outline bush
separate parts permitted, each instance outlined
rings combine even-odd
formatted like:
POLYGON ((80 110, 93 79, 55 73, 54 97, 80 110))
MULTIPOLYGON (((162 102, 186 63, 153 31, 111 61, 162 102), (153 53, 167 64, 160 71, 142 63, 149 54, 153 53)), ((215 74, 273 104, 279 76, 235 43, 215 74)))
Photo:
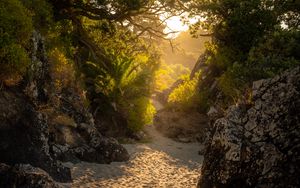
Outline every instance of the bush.
POLYGON ((225 103, 233 101, 235 101, 240 97, 242 93, 241 92, 246 86, 245 80, 243 80, 245 77, 244 70, 243 72, 244 68, 242 65, 236 63, 223 74, 222 75, 222 76, 218 78, 218 87, 222 92, 222 93, 225 97, 225 103))
POLYGON ((63 50, 57 48, 54 48, 49 52, 48 57, 49 55, 50 69, 50 74, 53 81, 54 82, 56 91, 59 92, 64 88, 69 87, 71 86, 75 79, 74 76, 75 72, 72 61, 67 58, 63 52, 63 50))
POLYGON ((0 46, 2 47, 11 43, 17 43, 22 45, 26 45, 32 33, 33 28, 32 25, 31 17, 28 10, 17 0, 1 0, 0 3, 0 27, 1 41, 0 46))
POLYGON ((252 86, 252 82, 258 80, 272 77, 278 74, 287 69, 300 65, 300 58, 299 54, 300 46, 299 47, 300 40, 300 36, 299 32, 288 31, 282 30, 284 31, 277 31, 267 36, 251 49, 247 58, 244 62, 236 62, 227 68, 224 72, 218 79, 218 84, 219 88, 225 96, 225 103, 230 102, 235 102, 239 99, 249 94, 247 93, 252 86))
POLYGON ((12 43, 12 44, 6 46, 0 49, 0 59, 1 65, 0 76, 0 80, 4 81, 9 85, 13 85, 18 82, 21 78, 21 77, 26 71, 27 66, 29 65, 30 61, 26 52, 22 46, 17 44, 12 43), (9 82, 10 84, 7 83, 9 82))
POLYGON ((170 106, 171 105, 178 106, 180 110, 181 109, 186 109, 195 107, 196 101, 194 100, 198 100, 196 96, 198 92, 197 85, 198 87, 198 82, 200 74, 199 72, 194 78, 190 80, 188 75, 184 78, 184 82, 172 91, 168 98, 168 102, 170 106))
POLYGON ((127 117, 128 123, 128 128, 135 132, 139 131, 147 124, 152 124, 153 122, 153 118, 156 112, 155 108, 152 103, 148 97, 141 97, 133 101, 132 102, 132 103, 128 105, 128 109, 126 109, 127 113, 128 113, 127 117))
POLYGON ((43 31, 47 32, 49 29, 49 27, 52 23, 52 8, 50 5, 47 1, 48 0, 20 0, 22 3, 28 10, 32 16, 33 26, 34 24, 35 28, 38 28, 40 32, 43 31))
POLYGON ((163 63, 160 64, 160 68, 155 72, 155 90, 158 91, 162 92, 164 90, 169 88, 175 81, 184 76, 188 74, 190 74, 190 70, 182 65, 180 64, 173 64, 169 65, 163 62, 163 63))
POLYGON ((17 0, 1 0, 0 3, 0 63, 1 67, 0 74, 0 81, 14 80, 11 82, 18 82, 25 73, 26 69, 30 62, 28 55, 25 50, 28 45, 29 40, 33 30, 32 25, 31 17, 27 9, 17 0))

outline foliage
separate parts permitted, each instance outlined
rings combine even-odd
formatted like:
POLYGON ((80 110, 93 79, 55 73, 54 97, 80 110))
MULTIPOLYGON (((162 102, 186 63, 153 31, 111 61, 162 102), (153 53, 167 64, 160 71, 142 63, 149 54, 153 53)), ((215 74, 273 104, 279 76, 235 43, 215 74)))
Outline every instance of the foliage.
POLYGON ((183 110, 195 107, 196 101, 194 101, 199 99, 200 98, 197 99, 197 95, 199 91, 197 85, 198 87, 198 82, 200 74, 199 72, 193 79, 190 79, 188 75, 184 78, 184 82, 172 91, 168 98, 168 103, 171 105, 175 105, 179 107, 177 108, 183 109, 183 110))
POLYGON ((160 64, 160 68, 155 72, 155 90, 160 92, 164 90, 169 88, 175 81, 184 77, 184 75, 188 75, 190 72, 190 70, 182 65, 183 64, 171 64, 169 65, 163 62, 160 64))
POLYGON ((276 31, 270 36, 268 36, 251 49, 249 53, 248 59, 243 63, 239 63, 237 62, 230 66, 227 70, 219 79, 219 86, 221 90, 227 96, 231 98, 236 101, 244 92, 247 88, 251 87, 252 82, 260 79, 272 77, 289 68, 294 67, 300 64, 298 51, 299 52, 300 48, 299 44, 300 40, 300 33, 283 30, 284 31, 276 31))
POLYGON ((185 109, 197 107, 204 111, 215 97, 209 89, 209 85, 217 80, 217 87, 225 96, 226 100, 234 101, 251 87, 251 82, 258 79, 271 77, 288 68, 299 65, 299 5, 298 1, 282 0, 220 0, 216 1, 206 0, 173 1, 119 0, 115 1, 107 0, 88 1, 84 0, 73 1, 67 0, 1 0, 0 5, 0 81, 12 80, 12 84, 18 82, 30 64, 30 37, 34 28, 45 36, 50 64, 50 75, 58 92, 79 80, 84 86, 91 104, 100 105, 96 100, 104 96, 112 107, 127 118, 131 130, 140 130, 143 125, 149 123, 154 113, 153 107, 149 99, 155 81, 155 89, 161 91, 168 87, 180 76, 188 73, 187 69, 179 65, 168 66, 163 63, 159 70, 159 58, 158 51, 153 45, 157 38, 168 36, 162 32, 165 26, 160 17, 162 13, 173 10, 173 14, 182 13, 183 10, 189 12, 191 17, 202 17, 201 21, 191 27, 194 35, 204 31, 211 34, 212 39, 206 46, 206 58, 201 66, 208 70, 200 73, 210 73, 208 82, 203 74, 200 79, 200 74, 193 78, 184 78, 184 83, 180 85, 171 93, 168 101, 172 104, 177 104, 185 109))
POLYGON ((5 83, 9 85, 13 85, 17 83, 21 80, 22 76, 25 72, 27 67, 28 66, 30 61, 25 50, 21 45, 15 44, 10 44, 12 45, 7 45, 4 47, 0 49, 0 57, 1 67, 0 76, 0 80, 4 81, 5 83))
POLYGON ((74 76, 75 71, 74 70, 73 66, 73 62, 69 59, 62 53, 63 51, 62 49, 54 48, 49 53, 48 58, 49 56, 50 68, 50 72, 55 88, 56 92, 60 93, 63 88, 71 87, 75 79, 74 76))
POLYGON ((39 31, 43 31, 46 33, 53 22, 52 19, 52 9, 51 5, 46 1, 48 0, 29 0, 31 1, 25 0, 20 0, 30 13, 32 17, 33 24, 39 31))
POLYGON ((4 0, 0 2, 0 63, 1 67, 0 76, 0 80, 15 80, 19 80, 25 72, 27 67, 30 63, 29 58, 26 52, 27 43, 31 35, 32 29, 32 25, 31 18, 27 9, 17 0, 4 0))
POLYGON ((235 64, 231 69, 227 71, 218 78, 218 83, 219 88, 225 96, 226 97, 225 100, 228 101, 236 101, 241 95, 241 91, 244 86, 245 83, 241 80, 240 81, 239 77, 242 70, 243 72, 244 68, 238 64, 235 64))
POLYGON ((131 129, 137 130, 152 119, 154 111, 149 99, 151 92, 155 72, 158 66, 159 56, 156 49, 149 41, 154 38, 168 36, 162 32, 165 27, 159 17, 162 12, 168 8, 166 2, 138 0, 132 1, 125 0, 111 1, 90 1, 80 0, 76 1, 62 0, 1 0, 0 5, 0 44, 1 82, 6 76, 21 79, 30 64, 30 58, 32 46, 30 39, 33 29, 42 34, 47 49, 50 67, 49 71, 53 82, 45 84, 46 90, 50 92, 55 91, 49 95, 59 94, 64 88, 75 87, 72 83, 79 80, 84 82, 91 103, 95 104, 98 98, 105 96, 113 106, 127 118, 131 129), (128 108, 132 103, 134 108, 128 108))
MULTIPOLYGON (((204 30, 212 35, 212 42, 207 47, 206 53, 207 57, 205 62, 211 71, 211 80, 217 80, 219 89, 225 97, 224 102, 231 101, 235 101, 247 92, 251 86, 253 81, 271 77, 289 68, 299 65, 299 3, 295 1, 284 0, 282 1, 277 0, 273 1, 266 0, 262 1, 254 0, 231 0, 211 1, 207 0, 197 1, 191 0, 187 5, 190 9, 190 16, 200 16, 204 19, 192 26, 191 32, 196 36, 204 30)), ((203 85, 203 89, 208 86, 203 85)), ((212 101, 216 99, 210 97, 212 101)), ((208 96, 216 96, 212 94, 208 96)))
POLYGON ((247 80, 253 81, 262 78, 267 78, 272 77, 277 74, 289 68, 294 67, 300 64, 300 57, 299 53, 300 49, 300 32, 291 30, 290 31, 286 30, 275 30, 274 32, 267 36, 258 43, 258 45, 254 46, 249 53, 245 68, 249 69, 249 72, 253 75, 245 74, 247 80))
POLYGON ((89 55, 82 67, 85 78, 89 83, 88 91, 92 94, 91 99, 93 101, 103 95, 107 97, 112 105, 127 118, 129 128, 134 131, 138 130, 152 118, 154 114, 150 100, 151 87, 153 80, 155 71, 157 67, 158 56, 154 48, 152 52, 147 49, 145 41, 137 39, 136 36, 121 29, 116 30, 116 25, 109 24, 105 21, 96 21, 86 20, 86 27, 90 32, 90 36, 96 45, 103 47, 105 55, 109 61, 110 66, 108 67, 103 66, 103 63, 94 59, 92 54, 89 55), (93 28, 105 28, 105 30, 96 30, 93 28), (132 108, 129 106, 135 106, 132 108))
POLYGON ((126 104, 127 106, 124 105, 124 107, 128 114, 127 114, 129 129, 136 132, 136 131, 140 131, 143 127, 143 126, 148 124, 152 124, 153 118, 156 112, 155 108, 149 99, 150 98, 145 97, 141 97, 134 100, 132 100, 130 104, 126 104))

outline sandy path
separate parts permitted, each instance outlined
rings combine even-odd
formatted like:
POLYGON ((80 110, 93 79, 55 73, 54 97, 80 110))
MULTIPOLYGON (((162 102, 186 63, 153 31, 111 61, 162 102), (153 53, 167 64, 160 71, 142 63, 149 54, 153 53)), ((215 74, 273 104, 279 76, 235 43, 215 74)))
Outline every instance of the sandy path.
POLYGON ((146 127, 148 134, 152 137, 152 141, 148 143, 132 144, 126 144, 124 145, 131 155, 129 162, 116 162, 109 164, 80 163, 76 164, 69 163, 65 164, 71 168, 74 181, 72 185, 64 185, 67 187, 83 187, 94 188, 98 187, 109 188, 130 188, 163 187, 177 188, 185 187, 189 188, 196 187, 196 183, 200 173, 200 168, 203 158, 203 157, 197 154, 201 146, 197 143, 182 143, 176 142, 168 138, 164 137, 151 125, 146 127))

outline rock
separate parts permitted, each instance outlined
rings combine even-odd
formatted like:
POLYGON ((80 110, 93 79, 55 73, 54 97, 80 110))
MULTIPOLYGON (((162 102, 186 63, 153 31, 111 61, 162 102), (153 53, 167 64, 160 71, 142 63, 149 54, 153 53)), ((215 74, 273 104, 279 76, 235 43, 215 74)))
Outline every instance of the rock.
POLYGON ((104 98, 103 99, 99 99, 95 100, 91 108, 91 112, 93 112, 93 115, 95 119, 95 126, 100 133, 104 136, 108 137, 121 138, 132 137, 134 136, 132 130, 129 129, 128 126, 126 118, 119 112, 114 109, 108 101, 108 99, 104 98), (105 112, 99 109, 103 108, 107 109, 105 112))
POLYGON ((47 118, 35 110, 33 106, 21 92, 5 90, 0 93, 0 161, 12 165, 19 163, 28 163, 33 166, 38 167, 48 172, 55 180, 65 182, 71 181, 70 170, 55 161, 50 155, 48 141, 49 134, 48 129, 47 118))
POLYGON ((133 134, 133 138, 139 141, 140 141, 146 138, 147 136, 144 131, 139 131, 133 134))
POLYGON ((0 187, 7 188, 13 187, 22 188, 59 188, 60 186, 56 184, 54 180, 43 170, 38 168, 32 167, 33 166, 27 164, 23 164, 17 165, 13 167, 5 164, 4 163, 0 163, 0 187))
POLYGON ((25 81, 26 85, 25 92, 29 98, 30 98, 35 102, 39 103, 41 102, 45 103, 48 99, 48 93, 46 85, 50 83, 49 64, 48 60, 47 55, 44 38, 39 31, 34 31, 32 35, 32 48, 30 49, 31 53, 31 58, 32 62, 30 67, 29 68, 28 72, 31 76, 26 77, 25 81))
POLYGON ((223 116, 223 114, 220 108, 219 108, 215 106, 210 106, 209 111, 208 109, 207 115, 209 118, 211 122, 213 122, 217 119, 223 116))
POLYGON ((30 51, 32 58, 32 62, 27 75, 18 86, 10 87, 5 86, 1 87, 0 98, 0 161, 12 166, 18 164, 29 164, 44 170, 56 181, 63 182, 71 182, 71 176, 70 169, 62 165, 59 160, 77 162, 81 160, 100 163, 109 163, 113 161, 123 161, 129 159, 129 155, 125 148, 113 139, 103 137, 96 128, 95 122, 93 116, 85 106, 82 97, 81 93, 78 88, 70 83, 70 87, 63 86, 59 91, 54 87, 54 81, 50 73, 50 66, 48 61, 44 39, 39 32, 33 31, 32 44, 30 51))
POLYGON ((85 124, 81 124, 81 129, 82 134, 88 135, 89 145, 97 151, 98 155, 103 155, 104 159, 103 162, 108 163, 112 162, 113 161, 125 161, 129 159, 129 155, 126 149, 121 145, 115 139, 111 138, 106 138, 101 135, 95 127, 91 126, 82 126, 85 124))
POLYGON ((67 162, 68 161, 77 162, 80 160, 88 162, 103 163, 109 163, 115 161, 126 161, 129 159, 129 155, 126 149, 115 140, 115 139, 103 137, 94 126, 85 123, 81 123, 77 128, 83 139, 85 140, 85 144, 79 145, 75 147, 69 147, 69 145, 58 145, 56 144, 52 146, 52 150, 55 155, 59 160, 67 162))
POLYGON ((184 136, 179 135, 176 140, 183 143, 187 143, 191 142, 191 139, 187 137, 182 137, 184 136))
POLYGON ((224 117, 219 119, 214 123, 211 136, 205 152, 204 161, 201 171, 201 176, 198 185, 200 188, 221 187, 300 187, 300 104, 300 68, 298 67, 272 79, 258 81, 253 84, 253 106, 247 107, 242 105, 230 107, 224 117))
POLYGON ((207 113, 208 116, 214 116, 215 114, 219 114, 218 113, 217 109, 213 106, 212 105, 209 109, 209 111, 207 113))
POLYGON ((98 163, 109 163, 113 161, 123 161, 129 159, 129 155, 123 146, 114 140, 105 137, 97 130, 93 116, 84 105, 83 100, 75 90, 71 88, 64 88, 59 96, 60 104, 54 111, 55 113, 46 114, 52 119, 49 121, 51 137, 50 150, 51 155, 55 158, 62 161, 67 162, 69 161, 74 162, 84 161, 98 163))

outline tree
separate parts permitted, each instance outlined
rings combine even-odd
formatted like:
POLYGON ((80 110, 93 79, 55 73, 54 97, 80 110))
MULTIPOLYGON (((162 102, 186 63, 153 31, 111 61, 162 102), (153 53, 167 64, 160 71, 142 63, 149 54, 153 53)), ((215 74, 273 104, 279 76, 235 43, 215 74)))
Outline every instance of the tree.
MULTIPOLYGON (((87 95, 93 106, 93 112, 97 113, 102 104, 98 103, 104 96, 115 109, 128 119, 129 126, 134 130, 138 130, 150 119, 153 114, 153 110, 149 101, 152 81, 158 62, 159 56, 152 42, 160 38, 166 37, 169 33, 163 33, 165 21, 161 19, 160 15, 170 9, 170 5, 172 1, 120 0, 115 1, 109 0, 87 1, 81 0, 77 1, 67 0, 60 1, 56 0, 48 0, 53 7, 54 19, 58 22, 67 22, 72 25, 70 34, 74 48, 74 57, 79 75, 83 78, 88 92, 87 95)), ((180 14, 179 9, 169 15, 180 14)))
MULTIPOLYGON (((273 76, 288 68, 299 65, 299 56, 294 52, 299 51, 299 26, 300 20, 299 1, 289 0, 199 0, 181 1, 189 12, 191 17, 200 17, 199 22, 191 26, 191 33, 196 36, 205 35, 211 35, 212 41, 207 47, 205 54, 205 58, 201 63, 210 69, 210 75, 205 79, 200 81, 200 90, 209 89, 209 84, 212 84, 216 79, 218 82, 218 87, 225 97, 231 101, 248 91, 252 81, 273 76), (200 33, 205 29, 206 33, 200 33)), ((216 96, 211 93, 211 100, 214 101, 216 96)))

